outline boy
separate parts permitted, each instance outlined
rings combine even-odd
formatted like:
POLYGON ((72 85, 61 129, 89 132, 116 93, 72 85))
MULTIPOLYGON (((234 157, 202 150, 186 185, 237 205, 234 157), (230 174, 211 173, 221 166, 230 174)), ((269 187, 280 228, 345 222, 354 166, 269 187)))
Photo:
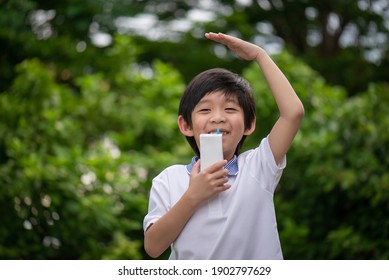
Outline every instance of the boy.
POLYGON ((239 155, 239 151, 246 136, 250 135, 255 129, 255 106, 250 87, 244 79, 224 69, 212 69, 199 74, 189 84, 182 97, 179 108, 178 127, 197 155, 188 166, 176 165, 167 168, 154 179, 150 194, 149 211, 144 220, 145 240, 145 250, 152 257, 158 257, 171 245, 170 259, 283 259, 277 228, 273 199, 273 195, 286 163, 286 154, 299 128, 304 112, 304 107, 286 78, 264 50, 258 46, 234 37, 219 33, 205 33, 206 38, 225 45, 244 60, 255 60, 261 69, 271 90, 280 112, 280 116, 267 137, 263 139, 257 148, 239 155), (201 171, 201 156, 199 152, 199 135, 203 133, 214 133, 217 129, 221 130, 224 160, 216 163, 201 171))

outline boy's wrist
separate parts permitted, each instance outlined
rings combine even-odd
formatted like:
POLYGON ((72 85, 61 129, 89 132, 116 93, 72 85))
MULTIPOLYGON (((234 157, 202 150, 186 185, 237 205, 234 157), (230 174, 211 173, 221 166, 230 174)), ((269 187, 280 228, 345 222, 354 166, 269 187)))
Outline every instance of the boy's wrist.
POLYGON ((258 46, 258 51, 257 55, 254 60, 258 62, 259 63, 263 56, 266 55, 267 55, 267 53, 263 48, 259 47, 258 46))
POLYGON ((184 204, 191 208, 196 209, 202 202, 194 196, 187 190, 182 197, 184 204))

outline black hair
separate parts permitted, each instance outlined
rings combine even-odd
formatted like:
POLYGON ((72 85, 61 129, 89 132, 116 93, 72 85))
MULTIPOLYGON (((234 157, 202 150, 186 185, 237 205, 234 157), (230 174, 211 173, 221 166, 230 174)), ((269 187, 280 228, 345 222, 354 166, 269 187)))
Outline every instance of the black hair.
MULTIPOLYGON (((189 126, 192 127, 192 113, 197 104, 204 96, 213 92, 220 91, 224 93, 227 97, 232 96, 237 98, 239 106, 243 109, 244 115, 244 123, 245 129, 250 129, 256 115, 255 104, 251 87, 245 79, 237 74, 222 68, 213 68, 200 73, 192 79, 183 93, 179 106, 178 114, 182 116, 189 126)), ((200 154, 199 149, 194 138, 186 136, 186 139, 198 157, 200 154)), ((246 136, 244 135, 240 141, 234 153, 238 155, 246 136)))

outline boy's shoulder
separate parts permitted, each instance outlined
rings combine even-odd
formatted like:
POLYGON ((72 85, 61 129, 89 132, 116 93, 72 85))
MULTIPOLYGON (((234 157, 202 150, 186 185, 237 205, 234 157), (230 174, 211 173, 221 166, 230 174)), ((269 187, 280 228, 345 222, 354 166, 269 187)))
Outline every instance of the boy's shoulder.
POLYGON ((280 171, 286 167, 286 155, 278 166, 276 163, 268 140, 268 137, 264 137, 260 142, 258 146, 252 149, 248 150, 244 152, 238 156, 238 162, 239 168, 245 165, 249 165, 251 169, 251 165, 257 165, 266 166, 272 169, 276 173, 280 171))
MULTIPOLYGON (((238 155, 238 161, 242 161, 254 156, 262 152, 268 148, 267 146, 269 145, 266 137, 262 139, 261 140, 258 146, 255 147, 247 150, 238 155)), ((270 150, 270 145, 269 148, 270 150)))
POLYGON ((163 177, 187 175, 189 174, 185 164, 175 164, 167 167, 159 173, 156 177, 163 177))
POLYGON ((174 164, 172 165, 167 167, 161 172, 165 171, 169 172, 173 172, 179 170, 185 169, 186 171, 186 165, 184 164, 174 164))
POLYGON ((159 173, 152 181, 152 189, 160 193, 169 193, 169 197, 172 194, 182 194, 185 190, 187 186, 190 177, 186 165, 180 164, 176 164, 166 168, 159 173))

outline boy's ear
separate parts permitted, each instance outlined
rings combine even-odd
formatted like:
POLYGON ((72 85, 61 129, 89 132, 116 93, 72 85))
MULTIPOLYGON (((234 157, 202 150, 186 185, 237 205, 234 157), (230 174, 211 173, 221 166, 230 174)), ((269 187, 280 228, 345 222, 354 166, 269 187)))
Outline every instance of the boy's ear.
POLYGON ((178 120, 178 125, 181 132, 184 136, 192 137, 194 136, 192 128, 184 119, 182 115, 179 115, 178 120))
POLYGON ((256 119, 254 119, 251 124, 251 127, 250 128, 245 130, 244 132, 244 136, 245 134, 246 136, 252 134, 254 132, 256 124, 256 119))

